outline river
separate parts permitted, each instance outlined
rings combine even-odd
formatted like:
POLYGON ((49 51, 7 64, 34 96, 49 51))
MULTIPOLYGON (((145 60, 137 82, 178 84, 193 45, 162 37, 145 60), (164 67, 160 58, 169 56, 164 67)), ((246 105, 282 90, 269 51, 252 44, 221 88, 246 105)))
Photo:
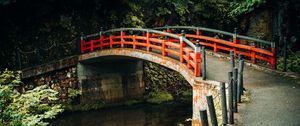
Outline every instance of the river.
POLYGON ((100 110, 96 110, 81 112, 72 112, 64 113, 57 117, 51 124, 53 126, 190 126, 191 122, 185 120, 192 117, 192 105, 185 104, 181 104, 167 103, 169 104, 157 105, 141 104, 132 106, 128 106, 109 108, 100 110))

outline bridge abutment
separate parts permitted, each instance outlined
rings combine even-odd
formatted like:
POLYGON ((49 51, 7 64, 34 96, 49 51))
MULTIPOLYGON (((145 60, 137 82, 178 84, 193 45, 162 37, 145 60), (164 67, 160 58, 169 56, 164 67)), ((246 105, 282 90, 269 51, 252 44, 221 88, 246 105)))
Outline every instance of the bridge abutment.
MULTIPOLYGON (((207 103, 206 96, 210 94, 213 96, 215 104, 216 107, 220 107, 219 91, 219 86, 218 82, 214 81, 208 81, 210 80, 205 81, 203 80, 199 80, 201 81, 196 81, 193 85, 193 109, 192 122, 192 126, 201 126, 200 111, 200 109, 206 109, 207 107, 207 103)), ((219 110, 220 109, 216 109, 218 113, 219 110)))
POLYGON ((80 99, 80 103, 86 104, 99 103, 99 102, 110 103, 120 102, 132 99, 136 99, 142 97, 144 93, 145 87, 143 77, 143 61, 130 59, 121 59, 117 58, 115 59, 105 59, 104 61, 90 62, 81 62, 77 64, 78 72, 78 78, 82 94, 80 99))

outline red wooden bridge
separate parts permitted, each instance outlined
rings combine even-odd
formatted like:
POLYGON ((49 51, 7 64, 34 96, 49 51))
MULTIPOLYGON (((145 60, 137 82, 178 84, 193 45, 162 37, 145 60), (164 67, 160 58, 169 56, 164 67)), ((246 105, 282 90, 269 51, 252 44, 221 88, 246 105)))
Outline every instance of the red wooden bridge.
MULTIPOLYGON (((156 63, 179 72, 191 84, 193 91, 193 114, 192 125, 196 126, 201 125, 200 120, 200 108, 207 106, 206 100, 206 96, 212 93, 213 96, 219 96, 218 92, 219 82, 224 82, 228 81, 228 70, 232 68, 232 64, 225 60, 211 56, 207 56, 208 80, 203 80, 200 65, 205 58, 202 57, 202 46, 213 51, 210 52, 228 54, 229 51, 233 50, 236 57, 239 54, 251 63, 274 69, 276 68, 276 52, 275 43, 237 34, 236 32, 232 33, 218 30, 200 27, 178 26, 163 27, 150 29, 136 28, 125 28, 113 29, 81 37, 80 44, 80 56, 73 56, 76 60, 70 60, 70 63, 61 61, 53 64, 59 67, 50 69, 47 64, 38 66, 38 69, 29 70, 23 70, 24 75, 28 75, 27 78, 48 72, 68 67, 68 64, 76 65, 83 63, 87 60, 93 62, 95 57, 96 61, 103 57, 112 56, 123 56, 136 58, 156 63)), ((286 78, 261 71, 252 70, 250 67, 245 67, 245 87, 249 90, 253 91, 253 102, 249 103, 249 107, 244 109, 244 111, 240 111, 240 115, 244 116, 246 124, 254 125, 267 124, 278 124, 282 125, 290 123, 299 124, 298 116, 290 115, 293 112, 299 113, 298 104, 287 104, 291 107, 286 107, 287 100, 299 102, 299 85, 295 84, 290 78, 286 78), (286 119, 278 123, 278 116, 286 119), (279 109, 268 109, 273 106, 279 109), (258 124, 256 120, 263 120, 258 124), (280 115, 275 113, 286 113, 280 115), (281 106, 274 106, 275 103, 281 106)))
POLYGON ((211 81, 206 81, 201 77, 201 70, 200 65, 203 58, 201 58, 201 51, 200 46, 204 46, 213 50, 215 53, 220 52, 228 53, 229 51, 233 50, 235 55, 240 54, 249 59, 253 63, 259 60, 265 64, 269 64, 270 68, 275 69, 275 44, 273 43, 245 36, 239 35, 236 33, 231 33, 212 29, 197 27, 176 26, 166 27, 154 28, 158 30, 137 28, 126 28, 114 29, 101 32, 83 37, 81 37, 81 52, 82 54, 79 59, 83 61, 104 56, 123 56, 132 57, 156 63, 179 72, 189 82, 193 89, 193 118, 192 125, 196 126, 200 125, 200 109, 207 105, 205 96, 208 95, 210 91, 217 92, 215 87, 218 83, 211 81), (254 43, 254 45, 251 45, 239 43, 239 40, 241 40, 254 43), (188 32, 181 31, 180 30, 184 29, 188 32), (217 36, 228 36, 221 38, 217 36), (255 46, 258 42, 260 46, 255 46))
POLYGON ((231 33, 223 31, 212 29, 200 27, 178 26, 170 26, 168 27, 162 27, 152 29, 132 28, 127 28, 113 29, 82 37, 80 44, 82 54, 94 52, 100 50, 118 48, 130 48, 134 50, 137 50, 149 52, 154 52, 164 57, 168 57, 179 61, 193 71, 195 76, 199 77, 201 73, 200 67, 201 57, 200 45, 211 49, 215 52, 222 52, 227 53, 231 50, 233 50, 235 55, 240 54, 244 56, 249 58, 253 64, 258 60, 265 64, 269 64, 269 68, 276 69, 275 58, 275 53, 276 51, 274 42, 270 42, 249 37, 240 35, 236 33, 231 33), (249 43, 255 43, 251 45, 239 43, 239 41, 243 41, 249 43), (186 33, 182 30, 181 33, 177 30, 179 29, 184 29, 188 32, 186 33), (258 44, 264 46, 254 46, 258 44))
MULTIPOLYGON (((113 29, 81 37, 80 42, 80 54, 73 56, 70 60, 66 59, 67 63, 63 63, 64 60, 54 63, 53 68, 46 64, 37 66, 36 69, 22 69, 26 78, 35 76, 58 69, 67 68, 68 64, 77 65, 78 70, 78 64, 89 61, 91 62, 99 60, 103 57, 114 56, 122 56, 145 60, 156 63, 176 71, 180 73, 190 84, 193 90, 193 114, 192 125, 196 126, 201 124, 200 121, 200 108, 207 106, 206 100, 206 96, 211 93, 215 96, 218 96, 219 81, 226 82, 227 77, 225 68, 227 65, 218 60, 214 60, 210 57, 208 61, 208 80, 204 80, 205 69, 200 69, 201 66, 206 67, 204 61, 206 59, 201 56, 205 54, 204 48, 210 49, 215 53, 223 53, 227 54, 231 51, 233 51, 235 56, 240 55, 253 64, 261 65, 272 69, 276 69, 275 54, 276 52, 275 43, 237 34, 236 30, 232 33, 218 30, 200 27, 180 26, 169 26, 150 29, 138 28, 125 28, 113 29), (224 73, 219 71, 225 71, 224 73)), ((70 43, 74 45, 76 43, 70 43)))

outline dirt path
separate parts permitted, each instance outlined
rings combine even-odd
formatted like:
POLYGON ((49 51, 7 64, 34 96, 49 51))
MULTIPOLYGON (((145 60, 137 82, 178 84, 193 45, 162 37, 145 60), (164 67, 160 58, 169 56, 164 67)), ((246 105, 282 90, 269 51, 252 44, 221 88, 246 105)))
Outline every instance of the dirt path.
MULTIPOLYGON (((244 75, 244 79, 245 87, 250 92, 251 102, 239 104, 239 113, 237 114, 238 120, 238 125, 253 126, 300 126, 300 79, 297 80, 286 77, 283 77, 273 74, 262 72, 249 67, 245 67, 244 75)), ((230 69, 230 65, 228 60, 218 58, 211 56, 207 56, 207 73, 208 79, 227 82, 228 78, 228 72, 230 69)))

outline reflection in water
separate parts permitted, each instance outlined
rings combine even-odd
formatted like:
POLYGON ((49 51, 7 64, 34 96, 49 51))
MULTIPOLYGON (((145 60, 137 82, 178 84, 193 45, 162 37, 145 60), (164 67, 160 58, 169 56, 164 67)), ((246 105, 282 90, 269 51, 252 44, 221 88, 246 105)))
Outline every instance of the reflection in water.
POLYGON ((59 126, 176 126, 179 124, 184 124, 185 126, 189 126, 191 122, 186 122, 185 120, 191 117, 192 109, 191 105, 181 105, 167 104, 165 105, 138 105, 130 107, 113 108, 101 110, 97 110, 85 112, 66 113, 55 119, 52 125, 59 126))

